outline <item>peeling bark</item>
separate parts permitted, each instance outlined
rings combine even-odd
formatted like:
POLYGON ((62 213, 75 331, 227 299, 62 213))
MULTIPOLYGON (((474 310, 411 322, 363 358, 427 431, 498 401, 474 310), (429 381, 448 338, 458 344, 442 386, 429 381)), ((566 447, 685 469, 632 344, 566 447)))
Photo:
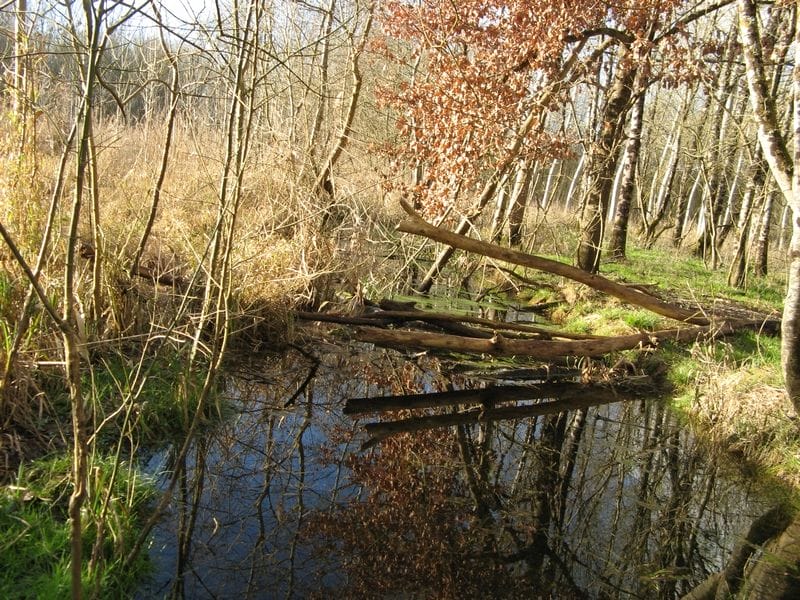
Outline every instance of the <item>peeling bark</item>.
POLYGON ((795 65, 792 71, 792 87, 794 99, 793 120, 793 155, 789 153, 788 142, 782 135, 775 105, 775 98, 770 93, 766 79, 761 38, 759 34, 756 4, 751 0, 739 0, 739 25, 752 111, 758 126, 758 138, 771 171, 792 212, 792 235, 789 250, 788 282, 782 321, 782 341, 781 345, 782 367, 787 392, 796 410, 800 412, 800 177, 796 166, 800 159, 800 68, 796 65, 800 57, 800 29, 795 18, 794 29, 795 51, 795 65))

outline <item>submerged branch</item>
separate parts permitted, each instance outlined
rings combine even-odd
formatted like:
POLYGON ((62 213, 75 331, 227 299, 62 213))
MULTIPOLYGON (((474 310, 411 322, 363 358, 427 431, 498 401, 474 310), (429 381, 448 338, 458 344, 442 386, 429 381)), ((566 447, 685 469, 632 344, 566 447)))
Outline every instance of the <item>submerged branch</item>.
POLYGON ((501 402, 555 398, 562 400, 575 400, 589 397, 593 398, 626 395, 651 393, 656 389, 652 378, 645 376, 636 378, 628 378, 619 383, 603 382, 584 383, 576 382, 549 382, 527 385, 495 386, 479 389, 447 391, 436 393, 399 395, 379 397, 349 398, 342 412, 347 415, 356 415, 375 412, 452 406, 462 404, 488 404, 501 402))
POLYGON ((411 433, 423 430, 497 420, 527 418, 602 405, 626 399, 635 399, 637 395, 630 393, 622 393, 611 387, 595 386, 590 392, 539 404, 510 406, 495 408, 476 408, 452 414, 431 415, 384 422, 368 423, 363 426, 371 438, 362 445, 362 449, 370 448, 386 438, 401 433, 411 433))

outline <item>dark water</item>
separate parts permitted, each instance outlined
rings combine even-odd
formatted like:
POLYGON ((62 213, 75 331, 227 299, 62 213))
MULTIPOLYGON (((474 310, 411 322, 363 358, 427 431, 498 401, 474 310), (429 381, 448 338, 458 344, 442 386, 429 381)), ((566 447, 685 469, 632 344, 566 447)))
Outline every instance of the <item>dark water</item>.
MULTIPOLYGON (((358 450, 365 437, 361 424, 340 412, 345 398, 459 388, 480 384, 463 376, 446 375, 450 366, 422 356, 408 361, 393 352, 331 347, 314 349, 321 362, 302 394, 295 395, 313 369, 311 361, 297 352, 241 364, 229 383, 236 415, 196 443, 187 461, 187 473, 169 511, 155 531, 149 553, 157 569, 138 597, 241 598, 373 597, 378 598, 678 598, 722 568, 752 522, 772 506, 720 456, 713 456, 659 400, 623 402, 514 422, 487 423, 394 436, 366 451, 358 450)), ((147 468, 154 474, 172 467, 168 451, 155 456, 147 468)))

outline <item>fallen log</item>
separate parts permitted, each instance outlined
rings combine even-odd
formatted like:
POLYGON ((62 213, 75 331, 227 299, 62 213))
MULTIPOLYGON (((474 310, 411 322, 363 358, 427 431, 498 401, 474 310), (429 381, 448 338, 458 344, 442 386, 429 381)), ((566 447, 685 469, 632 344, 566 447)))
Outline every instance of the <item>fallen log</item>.
POLYGON ((641 291, 567 264, 533 255, 474 239, 433 226, 420 217, 408 203, 401 199, 401 205, 409 216, 396 227, 399 231, 423 236, 459 249, 479 254, 505 262, 540 270, 573 280, 637 306, 647 309, 660 315, 680 321, 700 325, 707 325, 711 322, 703 313, 701 309, 687 309, 667 302, 641 291))
POLYGON ((392 313, 401 314, 406 311, 410 311, 417 315, 421 314, 445 320, 449 320, 456 319, 463 323, 469 323, 487 326, 492 330, 503 329, 503 330, 525 332, 539 334, 547 339, 553 335, 553 331, 530 324, 506 323, 469 315, 454 315, 443 313, 436 313, 429 311, 424 311, 416 307, 414 302, 405 302, 385 298, 379 301, 378 305, 386 313, 392 313))
POLYGON ((632 395, 652 394, 656 387, 651 378, 644 376, 634 378, 628 378, 618 383, 595 382, 591 383, 571 382, 546 382, 530 385, 517 385, 495 386, 478 389, 446 391, 434 393, 355 398, 347 399, 343 411, 347 416, 386 411, 444 407, 465 404, 489 404, 525 400, 550 399, 569 400, 589 397, 604 398, 618 397, 622 394, 632 395))
POLYGON ((320 313, 304 311, 293 312, 299 319, 353 325, 385 326, 394 323, 412 321, 420 321, 434 325, 457 335, 476 338, 491 339, 496 331, 510 331, 528 334, 544 339, 596 339, 601 336, 556 331, 534 325, 510 322, 504 322, 473 316, 424 311, 419 309, 408 308, 404 310, 384 310, 355 315, 349 315, 334 313, 320 313), (465 326, 461 323, 469 323, 488 327, 489 330, 465 326))
POLYGON ((455 335, 476 338, 489 339, 493 336, 493 332, 463 325, 459 322, 465 320, 449 315, 430 314, 420 311, 377 311, 370 313, 365 313, 357 316, 332 313, 319 313, 304 311, 295 311, 295 315, 299 318, 305 320, 353 325, 386 326, 393 323, 400 323, 410 321, 421 321, 440 328, 455 335))
POLYGON ((591 357, 604 355, 610 352, 657 346, 660 342, 671 341, 684 343, 717 336, 729 335, 747 326, 758 328, 761 322, 744 322, 734 323, 726 322, 716 326, 705 325, 611 337, 604 337, 585 340, 536 340, 508 339, 497 333, 490 339, 479 339, 435 333, 404 330, 386 330, 370 327, 357 327, 354 334, 357 340, 382 346, 419 349, 443 350, 455 352, 482 354, 497 356, 525 356, 543 360, 548 360, 566 357, 591 357))
MULTIPOLYGON (((503 322, 490 319, 466 315, 455 315, 444 313, 427 312, 418 310, 411 311, 387 310, 371 314, 370 317, 406 320, 422 320, 428 322, 460 322, 481 325, 489 328, 493 331, 501 330, 532 334, 544 339, 560 338, 567 339, 595 339, 599 337, 591 334, 575 334, 567 332, 560 332, 545 328, 527 324, 510 322, 503 322)), ((490 333, 489 338, 494 334, 490 333)))
POLYGON ((634 394, 625 395, 610 389, 602 390, 598 389, 587 395, 529 405, 492 408, 478 408, 456 413, 424 416, 384 422, 367 423, 363 426, 370 437, 362 446, 362 450, 368 449, 387 437, 403 433, 411 433, 424 430, 489 421, 528 418, 603 405, 627 399, 637 399, 634 394))

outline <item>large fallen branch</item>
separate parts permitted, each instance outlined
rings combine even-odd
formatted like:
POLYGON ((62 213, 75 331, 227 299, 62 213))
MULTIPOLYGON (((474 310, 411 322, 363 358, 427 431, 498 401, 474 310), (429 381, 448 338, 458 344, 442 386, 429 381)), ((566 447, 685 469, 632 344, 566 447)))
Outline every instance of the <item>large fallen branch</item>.
POLYGON ((398 225, 399 231, 423 236, 456 248, 482 255, 502 261, 547 272, 579 282, 629 303, 647 309, 660 315, 680 321, 701 325, 707 325, 711 322, 699 309, 691 310, 666 302, 649 294, 567 264, 466 237, 432 225, 421 218, 407 202, 401 200, 402 207, 408 213, 409 217, 398 225))
POLYGON ((468 404, 487 404, 525 400, 552 399, 567 400, 591 398, 615 398, 637 395, 652 394, 656 387, 652 379, 646 376, 626 378, 620 382, 592 382, 588 383, 570 382, 546 382, 530 385, 507 385, 465 390, 458 390, 421 394, 410 394, 378 397, 348 398, 342 413, 348 415, 357 415, 369 413, 411 409, 434 408, 468 404))
POLYGON ((619 394, 612 389, 597 389, 590 393, 579 396, 555 400, 538 404, 492 408, 477 408, 457 413, 433 415, 383 422, 368 423, 363 426, 371 438, 362 445, 362 450, 373 446, 387 437, 402 433, 410 433, 423 430, 489 421, 526 418, 575 410, 617 402, 626 398, 633 399, 634 395, 619 394))
POLYGON ((426 311, 408 308, 404 310, 385 310, 356 315, 350 315, 334 313, 318 313, 295 310, 294 314, 299 318, 305 320, 353 325, 385 326, 390 324, 411 321, 420 321, 438 326, 455 334, 470 337, 489 339, 493 337, 495 331, 508 331, 517 332, 544 339, 560 338, 565 339, 596 339, 602 336, 556 331, 547 328, 529 324, 499 321, 468 315, 461 315, 426 311), (462 323, 469 323, 488 327, 489 330, 463 326, 462 323))
POLYGON ((387 330, 370 327, 357 327, 354 335, 359 341, 392 347, 439 350, 500 356, 526 356, 543 360, 548 360, 570 356, 583 357, 599 356, 612 352, 632 349, 653 347, 664 341, 689 342, 716 336, 729 335, 747 326, 758 327, 762 322, 739 322, 735 324, 725 323, 718 326, 705 325, 611 337, 607 337, 585 340, 536 340, 508 339, 497 333, 490 339, 480 339, 427 332, 403 330, 387 330))

